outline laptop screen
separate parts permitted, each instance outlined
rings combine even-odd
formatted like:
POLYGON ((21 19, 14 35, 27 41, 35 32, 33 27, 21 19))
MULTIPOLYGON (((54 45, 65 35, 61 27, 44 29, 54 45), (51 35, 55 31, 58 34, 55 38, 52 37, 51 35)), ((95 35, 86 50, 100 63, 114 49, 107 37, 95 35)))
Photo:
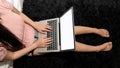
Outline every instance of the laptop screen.
POLYGON ((74 49, 75 44, 74 41, 74 29, 73 16, 73 7, 69 9, 64 15, 60 17, 60 30, 61 44, 61 50, 65 50, 74 49))

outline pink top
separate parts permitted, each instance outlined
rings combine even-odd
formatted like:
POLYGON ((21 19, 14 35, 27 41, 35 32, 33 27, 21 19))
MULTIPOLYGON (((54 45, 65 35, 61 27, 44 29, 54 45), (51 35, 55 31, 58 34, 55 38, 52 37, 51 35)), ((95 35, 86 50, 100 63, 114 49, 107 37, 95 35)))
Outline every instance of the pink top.
MULTIPOLYGON (((13 7, 10 3, 5 0, 0 0, 0 18, 2 21, 2 25, 3 25, 7 28, 20 39, 23 44, 25 44, 26 47, 32 44, 34 39, 34 29, 30 26, 25 23, 22 17, 17 14, 16 14, 13 12, 12 11, 13 7)), ((0 61, 2 61, 6 55, 7 54, 7 50, 3 47, 0 47, 0 61)))

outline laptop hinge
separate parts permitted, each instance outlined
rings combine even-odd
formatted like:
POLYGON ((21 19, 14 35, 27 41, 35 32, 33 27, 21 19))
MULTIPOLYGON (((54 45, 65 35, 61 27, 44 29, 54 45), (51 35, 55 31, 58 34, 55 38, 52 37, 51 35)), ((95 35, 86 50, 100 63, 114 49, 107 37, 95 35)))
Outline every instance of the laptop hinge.
POLYGON ((59 27, 59 41, 60 51, 61 49, 61 34, 60 23, 60 17, 59 19, 59 25, 58 23, 59 27))

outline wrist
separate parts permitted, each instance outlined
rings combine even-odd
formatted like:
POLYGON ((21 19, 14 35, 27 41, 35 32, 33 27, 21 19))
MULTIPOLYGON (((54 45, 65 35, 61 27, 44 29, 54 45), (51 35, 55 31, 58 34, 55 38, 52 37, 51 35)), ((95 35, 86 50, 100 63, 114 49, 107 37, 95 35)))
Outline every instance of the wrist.
POLYGON ((39 23, 35 22, 33 23, 33 28, 38 31, 38 30, 39 25, 38 27, 39 23))
POLYGON ((33 45, 34 49, 38 48, 38 45, 37 40, 33 45))

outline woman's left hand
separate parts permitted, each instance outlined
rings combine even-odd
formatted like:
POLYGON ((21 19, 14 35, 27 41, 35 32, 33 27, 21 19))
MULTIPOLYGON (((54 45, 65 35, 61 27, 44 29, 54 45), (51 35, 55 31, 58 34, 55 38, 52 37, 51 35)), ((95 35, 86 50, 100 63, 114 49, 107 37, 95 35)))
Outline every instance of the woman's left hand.
POLYGON ((35 22, 35 27, 37 31, 43 34, 47 33, 45 32, 50 32, 51 30, 51 26, 50 26, 47 24, 40 24, 37 22, 35 22))

